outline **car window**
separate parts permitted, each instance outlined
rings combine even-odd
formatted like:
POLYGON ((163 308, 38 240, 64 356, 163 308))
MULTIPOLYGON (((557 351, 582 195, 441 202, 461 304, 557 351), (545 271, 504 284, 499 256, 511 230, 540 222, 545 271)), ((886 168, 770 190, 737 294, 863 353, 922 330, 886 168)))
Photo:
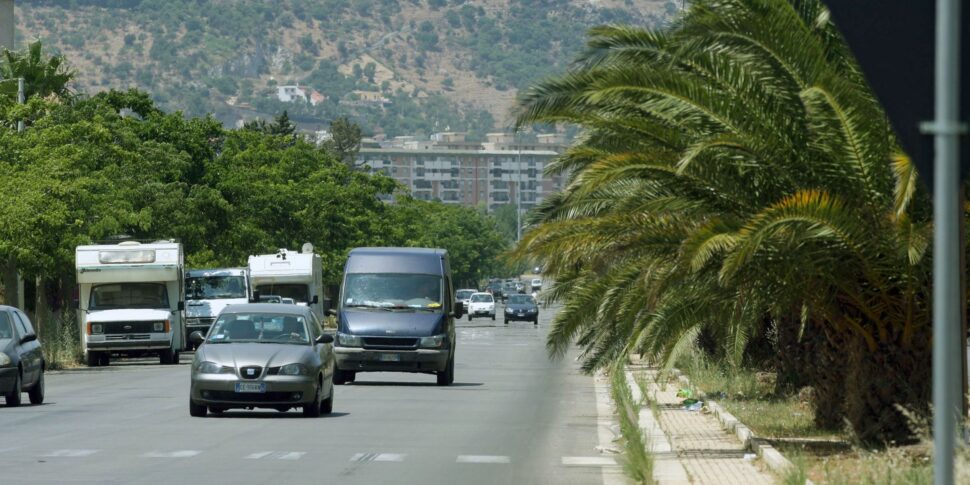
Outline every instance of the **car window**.
POLYGON ((10 339, 14 338, 13 326, 12 325, 9 317, 8 312, 0 311, 0 339, 10 339))
POLYGON ((509 304, 524 304, 535 303, 531 296, 522 294, 524 295, 512 295, 509 300, 509 304))
POLYGON ((493 299, 491 295, 485 294, 474 294, 476 295, 472 295, 471 300, 473 302, 493 302, 493 299))
POLYGON ((301 315, 273 313, 229 313, 221 314, 208 334, 207 342, 212 344, 225 343, 280 343, 306 345, 310 345, 309 334, 307 328, 307 320, 301 315))
POLYGON ((18 323, 19 328, 21 332, 21 335, 25 336, 34 334, 34 331, 32 327, 28 318, 20 312, 15 310, 13 314, 18 323))

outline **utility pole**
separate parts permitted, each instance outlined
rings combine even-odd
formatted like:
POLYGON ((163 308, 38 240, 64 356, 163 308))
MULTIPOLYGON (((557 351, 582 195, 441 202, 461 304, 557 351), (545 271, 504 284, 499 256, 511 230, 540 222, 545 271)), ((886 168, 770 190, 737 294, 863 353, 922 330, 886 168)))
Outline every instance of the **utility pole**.
MULTIPOLYGON (((25 104, 25 82, 23 77, 19 77, 17 81, 18 81, 18 104, 25 104)), ((25 128, 25 124, 23 119, 19 119, 17 125, 18 132, 23 132, 25 128)))
POLYGON ((3 49, 14 50, 15 34, 14 0, 0 0, 0 53, 3 49))
POLYGON ((516 242, 521 241, 521 171, 521 147, 518 147, 517 151, 516 182, 516 222, 517 228, 516 242))

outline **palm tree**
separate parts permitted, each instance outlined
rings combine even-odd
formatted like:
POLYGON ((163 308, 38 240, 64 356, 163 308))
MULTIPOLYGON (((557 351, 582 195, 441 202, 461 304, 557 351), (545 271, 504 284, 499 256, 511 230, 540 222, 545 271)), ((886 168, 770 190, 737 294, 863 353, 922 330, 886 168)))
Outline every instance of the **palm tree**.
MULTIPOLYGON (((65 59, 62 55, 44 56, 41 41, 36 41, 29 44, 26 50, 21 52, 4 50, 0 59, 0 79, 5 81, 24 77, 25 83, 25 94, 27 98, 35 96, 46 97, 52 95, 62 98, 72 98, 73 94, 68 85, 74 78, 76 73, 67 67, 65 59)), ((0 86, 0 95, 12 99, 16 99, 17 87, 16 83, 2 82, 0 86)))
POLYGON ((779 335, 804 336, 799 345, 820 353, 823 364, 797 369, 811 377, 820 397, 815 416, 820 425, 838 426, 846 417, 862 440, 874 443, 911 438, 907 421, 895 404, 925 412, 929 396, 928 238, 929 232, 927 201, 917 190, 915 169, 898 149, 884 115, 819 0, 699 0, 667 32, 612 26, 591 29, 587 49, 568 73, 533 86, 521 96, 518 124, 571 122, 584 128, 583 138, 547 170, 570 174, 564 192, 544 202, 531 221, 533 227, 517 248, 517 256, 543 260, 558 282, 548 298, 565 302, 547 341, 551 353, 560 355, 574 339, 583 347, 586 369, 601 368, 633 351, 647 353, 668 366, 703 333, 719 341, 721 355, 737 366, 744 358, 747 341, 769 321, 779 335))

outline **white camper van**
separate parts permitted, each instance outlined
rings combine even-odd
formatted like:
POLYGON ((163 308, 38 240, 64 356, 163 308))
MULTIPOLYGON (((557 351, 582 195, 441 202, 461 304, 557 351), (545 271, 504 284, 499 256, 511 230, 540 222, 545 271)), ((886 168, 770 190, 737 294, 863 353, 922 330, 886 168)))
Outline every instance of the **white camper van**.
POLYGON ((187 271, 185 287, 186 299, 186 333, 190 336, 193 332, 198 331, 205 336, 217 315, 227 306, 233 304, 244 304, 250 302, 252 294, 249 279, 249 272, 247 268, 220 268, 218 269, 199 269, 187 271))
POLYGON ((76 266, 79 295, 78 301, 82 348, 89 366, 108 365, 112 353, 132 355, 157 354, 162 364, 177 364, 179 354, 186 342, 184 324, 184 258, 181 244, 169 241, 146 243, 126 241, 115 245, 90 245, 76 247, 76 266))
POLYGON ((250 256, 248 262, 252 286, 260 297, 277 296, 281 298, 291 298, 299 305, 308 305, 319 318, 323 320, 324 291, 323 287, 321 258, 313 252, 313 246, 308 243, 303 245, 301 252, 280 249, 274 254, 250 256))

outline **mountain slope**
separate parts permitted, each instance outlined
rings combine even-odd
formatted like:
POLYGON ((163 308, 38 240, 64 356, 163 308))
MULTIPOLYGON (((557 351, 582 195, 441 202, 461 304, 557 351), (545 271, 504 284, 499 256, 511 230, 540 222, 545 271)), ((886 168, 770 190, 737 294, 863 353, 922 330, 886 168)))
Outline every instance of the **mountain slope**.
POLYGON ((285 109, 306 128, 322 126, 338 115, 350 115, 367 130, 394 135, 452 129, 481 132, 505 125, 516 90, 537 79, 563 69, 581 46, 586 28, 603 23, 655 24, 666 21, 678 6, 667 0, 279 0, 33 0, 17 3, 18 40, 40 39, 67 55, 79 73, 78 86, 84 93, 113 88, 137 87, 151 91, 162 106, 196 115, 211 112, 228 124, 258 116, 269 117, 285 109), (282 103, 276 98, 277 85, 295 85, 320 93, 317 103, 282 103))

